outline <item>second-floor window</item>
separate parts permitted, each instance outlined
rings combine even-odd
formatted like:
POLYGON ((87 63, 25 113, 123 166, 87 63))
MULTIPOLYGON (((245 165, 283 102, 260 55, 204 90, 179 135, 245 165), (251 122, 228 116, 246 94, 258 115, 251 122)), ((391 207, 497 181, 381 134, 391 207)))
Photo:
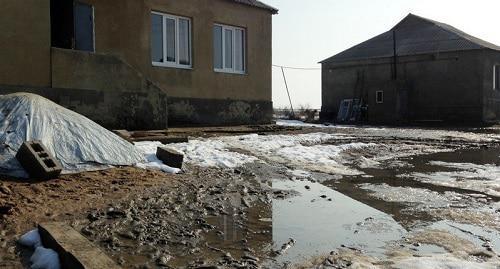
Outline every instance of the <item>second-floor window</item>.
POLYGON ((188 18, 155 12, 153 12, 151 18, 152 33, 151 36, 151 54, 153 66, 161 66, 183 68, 192 68, 191 51, 191 20, 188 18))
POLYGON ((246 65, 245 56, 246 41, 245 30, 242 28, 217 24, 215 24, 213 29, 214 43, 214 70, 218 72, 237 73, 244 74, 246 70, 245 65, 246 65))

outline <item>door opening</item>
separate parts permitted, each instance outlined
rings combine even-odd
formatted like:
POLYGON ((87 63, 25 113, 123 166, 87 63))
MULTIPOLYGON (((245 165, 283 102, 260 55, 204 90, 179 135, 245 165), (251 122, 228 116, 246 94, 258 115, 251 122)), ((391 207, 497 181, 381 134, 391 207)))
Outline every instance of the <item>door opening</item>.
POLYGON ((73 0, 51 0, 51 38, 52 47, 88 51, 92 52, 95 51, 94 38, 94 10, 93 6, 87 4, 76 2, 73 0))

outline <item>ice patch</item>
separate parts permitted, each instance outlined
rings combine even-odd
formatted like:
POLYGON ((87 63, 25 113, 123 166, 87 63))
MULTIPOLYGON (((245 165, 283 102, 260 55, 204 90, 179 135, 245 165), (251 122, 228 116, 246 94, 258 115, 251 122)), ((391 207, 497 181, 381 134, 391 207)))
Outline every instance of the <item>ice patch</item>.
POLYGON ((145 142, 139 142, 135 143, 136 148, 143 154, 146 161, 145 163, 139 163, 135 165, 142 169, 148 169, 159 170, 168 173, 176 174, 181 172, 181 170, 177 168, 173 168, 167 165, 163 164, 163 162, 157 158, 156 154, 157 148, 164 145, 160 142, 147 141, 145 142))
POLYGON ((291 173, 290 174, 295 177, 298 178, 307 178, 311 177, 311 173, 307 171, 301 170, 293 170, 289 172, 291 173))
POLYGON ((370 184, 368 183, 359 185, 359 188, 370 191, 369 195, 384 201, 402 203, 412 204, 416 205, 415 209, 419 210, 423 210, 441 208, 466 208, 473 209, 477 211, 486 211, 490 213, 496 209, 498 205, 492 204, 486 201, 481 203, 476 197, 472 195, 458 193, 449 191, 442 193, 422 188, 402 187, 394 187, 384 183, 382 184, 370 184))
POLYGON ((456 170, 457 171, 452 171, 428 173, 413 173, 409 175, 400 175, 400 177, 409 177, 420 181, 437 185, 457 188, 481 192, 490 195, 500 197, 500 167, 495 165, 482 165, 467 163, 450 163, 433 161, 429 164, 456 170))
POLYGON ((424 257, 412 257, 403 259, 395 262, 392 268, 399 269, 461 269, 499 269, 499 263, 489 262, 484 262, 482 263, 463 260, 455 257, 449 254, 443 254, 439 255, 424 257))
POLYGON ((310 124, 299 121, 283 120, 278 120, 276 124, 281 126, 300 127, 310 127, 331 129, 332 128, 352 129, 358 136, 363 136, 391 137, 405 139, 432 140, 455 140, 475 142, 491 142, 500 141, 500 135, 496 134, 476 133, 462 131, 446 130, 419 129, 415 128, 384 128, 352 126, 341 125, 329 126, 318 124, 310 124))

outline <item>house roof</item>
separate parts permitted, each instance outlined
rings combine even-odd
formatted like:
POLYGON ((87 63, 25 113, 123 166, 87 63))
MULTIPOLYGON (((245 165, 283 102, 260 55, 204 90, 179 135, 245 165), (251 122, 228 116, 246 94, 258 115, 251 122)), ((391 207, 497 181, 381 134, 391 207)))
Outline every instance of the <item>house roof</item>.
POLYGON ((486 49, 500 50, 499 46, 493 44, 470 35, 449 25, 421 17, 410 14, 390 30, 384 33, 333 56, 320 63, 337 62, 344 62, 368 59, 394 57, 394 32, 396 37, 396 52, 398 56, 405 56, 443 52, 486 49))
POLYGON ((272 12, 272 14, 276 14, 278 13, 278 9, 275 8, 260 1, 256 0, 230 0, 237 3, 251 6, 259 8, 266 9, 272 12))

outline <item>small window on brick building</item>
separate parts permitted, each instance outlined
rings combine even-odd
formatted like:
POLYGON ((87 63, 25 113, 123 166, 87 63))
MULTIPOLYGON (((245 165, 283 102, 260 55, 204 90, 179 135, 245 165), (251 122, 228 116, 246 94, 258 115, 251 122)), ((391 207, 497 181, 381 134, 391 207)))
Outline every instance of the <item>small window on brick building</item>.
POLYGON ((382 91, 377 91, 376 94, 376 103, 378 104, 382 104, 384 101, 384 92, 382 91))
POLYGON ((500 65, 495 65, 493 68, 493 89, 496 90, 500 90, 500 65))

